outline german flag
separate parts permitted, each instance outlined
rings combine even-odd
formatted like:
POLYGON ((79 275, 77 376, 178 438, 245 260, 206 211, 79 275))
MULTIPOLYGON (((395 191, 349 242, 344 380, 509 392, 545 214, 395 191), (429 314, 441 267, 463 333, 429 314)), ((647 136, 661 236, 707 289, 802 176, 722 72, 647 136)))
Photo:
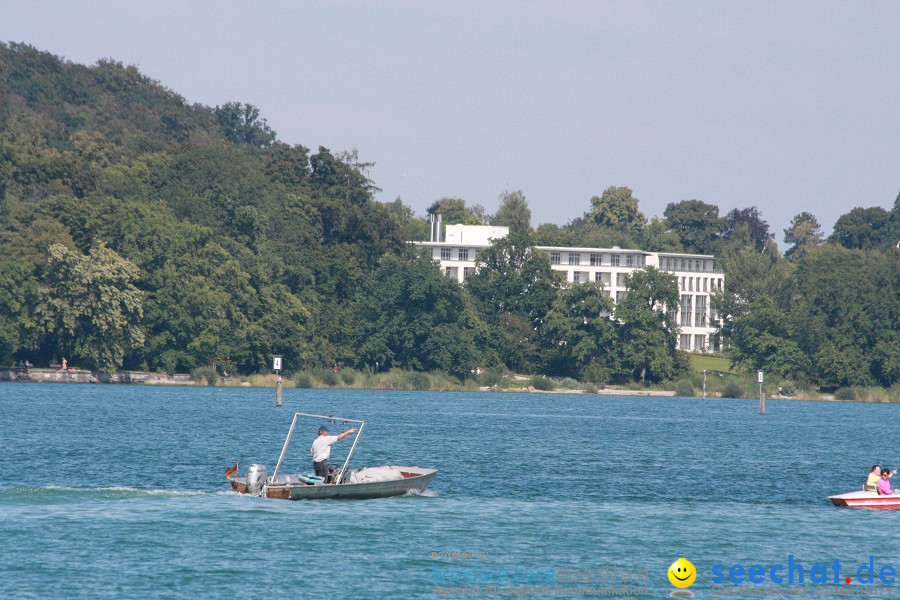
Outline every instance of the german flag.
POLYGON ((232 466, 226 469, 225 472, 226 478, 229 480, 237 475, 239 470, 239 461, 232 466))

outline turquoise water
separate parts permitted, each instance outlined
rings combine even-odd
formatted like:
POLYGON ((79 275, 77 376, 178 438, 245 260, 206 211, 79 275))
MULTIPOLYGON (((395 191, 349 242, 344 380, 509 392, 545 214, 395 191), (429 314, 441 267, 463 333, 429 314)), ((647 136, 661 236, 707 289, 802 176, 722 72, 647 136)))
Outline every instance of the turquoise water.
MULTIPOLYGON (((900 571, 900 512, 834 508, 826 496, 858 489, 872 462, 900 465, 897 442, 900 405, 769 401, 765 418, 753 401, 521 394, 284 390, 284 409, 274 409, 274 390, 45 384, 0 384, 0 447, 4 461, 0 483, 0 596, 7 598, 94 598, 345 597, 378 598, 436 597, 463 586, 472 573, 498 578, 502 570, 551 573, 563 578, 617 570, 618 586, 628 570, 647 579, 629 584, 653 597, 667 597, 672 589, 665 571, 681 555, 696 565, 698 577, 691 589, 699 597, 712 597, 712 565, 783 565, 790 555, 807 569, 839 559, 849 576, 872 555, 876 569, 888 564, 900 571), (434 467, 440 470, 429 494, 378 500, 293 502, 259 499, 231 493, 223 472, 233 461, 265 463, 271 474, 294 410, 366 419, 369 423, 354 458, 354 465, 402 464, 434 467), (480 552, 477 558, 435 558, 432 552, 480 552)), ((300 430, 284 467, 287 472, 308 471, 310 431, 300 430)), ((527 593, 522 583, 505 585, 498 597, 527 593)), ((346 441, 336 447, 332 462, 350 447, 346 441)), ((599 583, 569 582, 568 587, 598 587, 599 583)), ((554 597, 553 584, 545 584, 542 597, 554 597)))

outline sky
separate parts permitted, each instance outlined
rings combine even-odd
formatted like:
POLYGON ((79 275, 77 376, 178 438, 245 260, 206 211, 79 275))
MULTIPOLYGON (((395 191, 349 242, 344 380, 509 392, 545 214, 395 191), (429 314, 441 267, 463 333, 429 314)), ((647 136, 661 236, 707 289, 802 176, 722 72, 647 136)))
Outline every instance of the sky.
POLYGON ((85 65, 107 57, 132 65, 193 103, 215 106, 234 100, 255 105, 283 142, 338 151, 357 149, 361 161, 376 163, 368 174, 380 189, 379 201, 401 200, 419 214, 441 197, 457 197, 495 213, 503 191, 522 190, 532 211, 532 225, 568 222, 589 210, 591 198, 611 186, 630 186, 646 217, 660 216, 670 202, 696 199, 719 206, 722 215, 735 208, 758 207, 783 251, 783 231, 802 210, 815 214, 828 236, 837 218, 857 206, 892 208, 900 187, 900 1, 787 1, 469 1, 241 2, 0 0, 0 40, 26 43, 85 65))

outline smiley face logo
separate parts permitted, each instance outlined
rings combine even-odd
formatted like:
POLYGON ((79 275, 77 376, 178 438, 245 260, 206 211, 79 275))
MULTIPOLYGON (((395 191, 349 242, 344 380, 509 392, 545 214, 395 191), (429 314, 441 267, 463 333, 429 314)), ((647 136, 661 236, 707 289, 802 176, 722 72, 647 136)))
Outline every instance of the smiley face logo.
POLYGON ((668 568, 668 576, 670 581, 675 587, 682 588, 687 588, 695 581, 697 573, 696 569, 692 563, 683 558, 679 558, 668 568))

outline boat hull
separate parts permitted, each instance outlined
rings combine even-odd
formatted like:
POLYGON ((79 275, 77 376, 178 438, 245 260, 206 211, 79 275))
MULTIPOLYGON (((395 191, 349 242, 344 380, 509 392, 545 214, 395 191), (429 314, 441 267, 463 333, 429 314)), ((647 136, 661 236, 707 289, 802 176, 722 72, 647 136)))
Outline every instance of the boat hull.
MULTIPOLYGON (((281 476, 274 485, 266 485, 261 496, 269 498, 295 500, 338 499, 366 499, 398 496, 410 493, 420 493, 426 490, 437 474, 435 469, 399 466, 394 468, 401 471, 403 479, 384 481, 320 485, 310 485, 289 482, 295 476, 288 476, 283 483, 281 476)), ((236 478, 231 480, 233 490, 240 493, 249 493, 245 478, 236 478)))
POLYGON ((828 497, 834 506, 846 507, 888 509, 900 509, 900 494, 888 495, 879 495, 874 492, 858 491, 828 497))

